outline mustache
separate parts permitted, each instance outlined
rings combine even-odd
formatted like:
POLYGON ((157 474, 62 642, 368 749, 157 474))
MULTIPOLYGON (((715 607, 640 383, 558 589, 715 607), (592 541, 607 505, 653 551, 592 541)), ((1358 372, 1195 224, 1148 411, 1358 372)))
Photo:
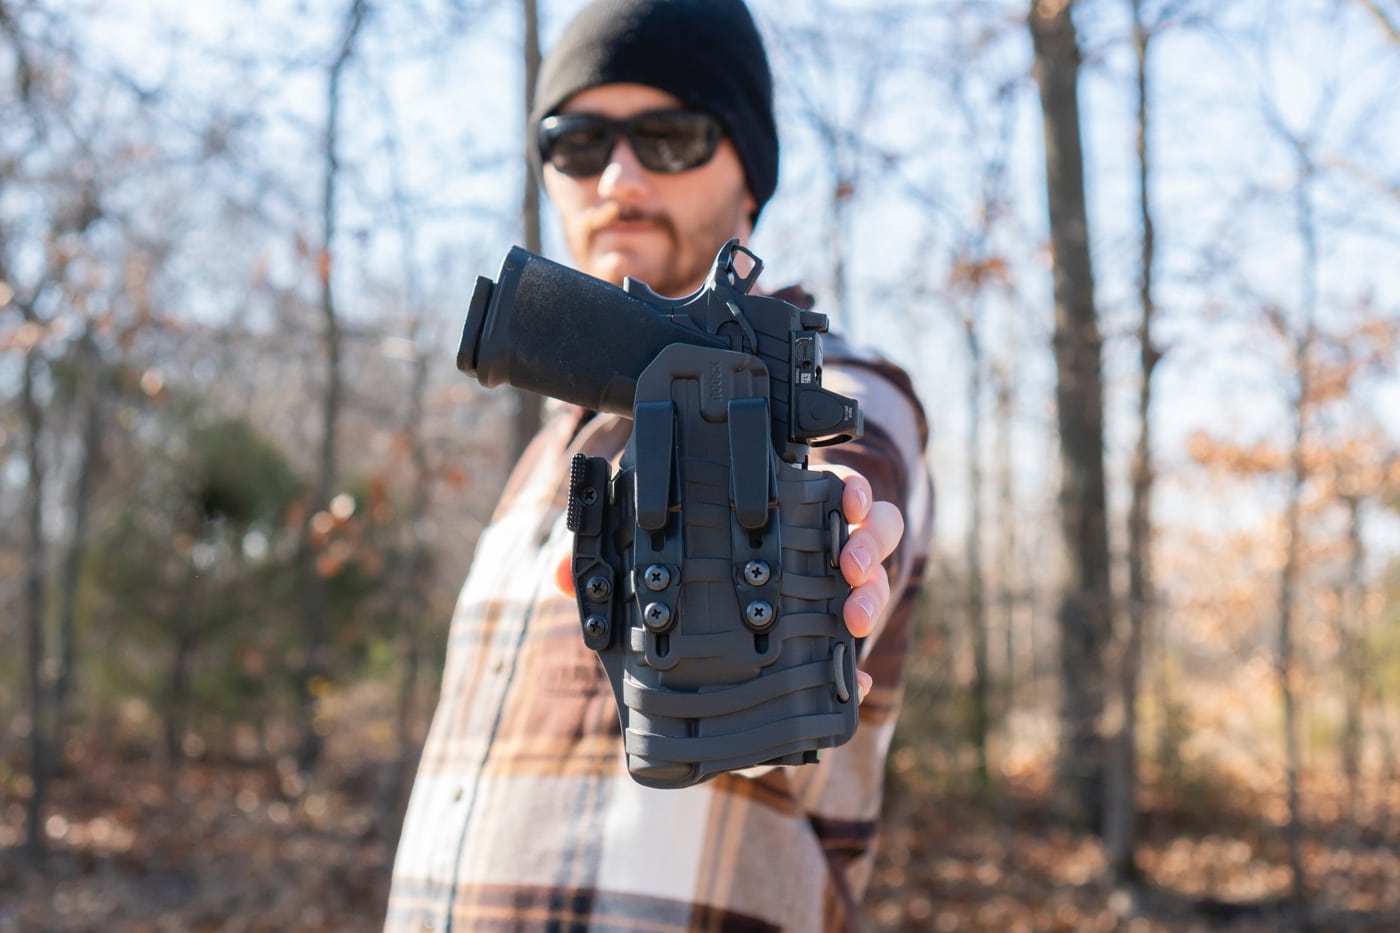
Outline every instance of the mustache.
POLYGON ((675 226, 669 215, 661 211, 648 211, 636 206, 610 202, 595 209, 588 218, 586 228, 589 239, 612 224, 620 222, 643 222, 652 224, 660 228, 674 239, 675 235, 675 226))

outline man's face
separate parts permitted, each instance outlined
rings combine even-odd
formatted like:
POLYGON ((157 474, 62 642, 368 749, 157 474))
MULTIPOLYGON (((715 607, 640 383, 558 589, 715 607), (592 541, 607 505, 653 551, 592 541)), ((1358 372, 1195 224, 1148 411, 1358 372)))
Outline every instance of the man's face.
MULTIPOLYGON (((737 154, 728 138, 722 139, 713 157, 701 166, 675 174, 653 173, 641 165, 626 138, 620 136, 603 171, 591 177, 570 177, 545 164, 544 184, 562 219, 567 245, 579 270, 619 285, 627 275, 645 282, 661 294, 680 297, 701 286, 721 245, 732 236, 748 240, 754 207, 737 154)), ((633 84, 611 84, 588 89, 575 95, 558 111, 562 114, 588 113, 617 118, 683 106, 675 97, 652 87, 633 84)))

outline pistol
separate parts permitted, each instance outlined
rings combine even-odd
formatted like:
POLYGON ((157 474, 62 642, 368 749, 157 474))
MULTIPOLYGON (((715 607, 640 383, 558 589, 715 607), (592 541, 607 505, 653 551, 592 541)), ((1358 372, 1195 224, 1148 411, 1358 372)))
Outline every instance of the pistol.
POLYGON ((750 292, 764 264, 734 238, 721 247, 705 283, 687 298, 666 298, 631 277, 620 288, 516 247, 508 251, 496 280, 477 278, 457 357, 458 369, 489 387, 505 384, 632 420, 632 433, 616 471, 607 459, 576 454, 570 465, 567 528, 575 534, 572 564, 583 641, 599 656, 615 696, 629 773, 641 785, 667 788, 688 786, 727 770, 816 762, 820 750, 849 741, 857 726, 856 643, 840 615, 849 590, 838 565, 847 534, 839 476, 809 467, 809 448, 846 442, 862 434, 859 403, 822 387, 824 315, 750 292), (740 255, 751 265, 746 276, 735 267, 740 255))

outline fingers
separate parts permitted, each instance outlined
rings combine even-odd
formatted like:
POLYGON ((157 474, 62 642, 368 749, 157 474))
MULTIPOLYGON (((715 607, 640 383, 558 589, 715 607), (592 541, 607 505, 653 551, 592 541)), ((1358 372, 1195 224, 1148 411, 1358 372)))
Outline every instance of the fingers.
POLYGON ((857 670, 856 675, 858 690, 858 703, 863 701, 869 693, 873 686, 873 679, 870 674, 863 671, 857 670))
POLYGON ((844 576, 852 586, 858 586, 866 582, 880 565, 894 550, 903 534, 904 526, 903 518, 897 507, 890 503, 882 501, 873 504, 858 528, 851 533, 842 551, 840 563, 844 576))
POLYGON ((852 524, 857 524, 865 521, 873 500, 873 492, 869 481, 861 474, 850 472, 844 474, 845 487, 843 492, 842 507, 847 521, 852 524))
POLYGON ((890 600, 890 590, 888 578, 883 566, 876 565, 876 570, 867 581, 853 588, 843 607, 843 620, 853 636, 859 638, 866 637, 872 633, 876 622, 882 615, 890 600))
POLYGON ((891 502, 871 502, 870 484, 859 474, 847 476, 843 502, 848 521, 856 526, 841 553, 840 563, 843 576, 853 588, 843 608, 843 620, 854 637, 869 636, 890 601, 889 579, 882 563, 894 550, 903 534, 904 524, 900 511, 891 502))

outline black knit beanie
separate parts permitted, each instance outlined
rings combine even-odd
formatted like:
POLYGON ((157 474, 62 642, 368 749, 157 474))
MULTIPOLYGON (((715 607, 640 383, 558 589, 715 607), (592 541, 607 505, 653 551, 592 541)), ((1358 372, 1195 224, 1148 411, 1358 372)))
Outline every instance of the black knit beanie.
POLYGON ((692 109, 708 112, 721 119, 740 159, 758 213, 777 187, 778 142, 773 110, 773 85, 763 43, 752 17, 742 0, 593 0, 574 19, 541 65, 528 127, 528 150, 532 164, 539 170, 541 158, 535 136, 539 121, 554 113, 579 91, 607 83, 636 83, 650 86, 674 95, 692 109))

